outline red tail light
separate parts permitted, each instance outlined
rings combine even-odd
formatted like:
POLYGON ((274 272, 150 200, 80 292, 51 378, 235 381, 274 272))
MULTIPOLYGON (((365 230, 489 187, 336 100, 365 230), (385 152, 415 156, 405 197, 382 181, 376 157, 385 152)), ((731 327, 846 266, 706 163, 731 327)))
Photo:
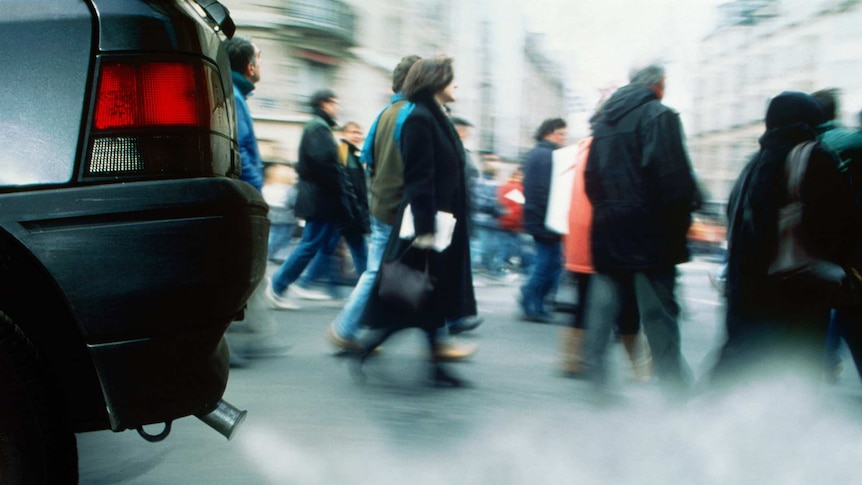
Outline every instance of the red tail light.
POLYGON ((181 57, 155 60, 132 57, 105 57, 100 60, 93 108, 88 159, 83 176, 90 177, 200 175, 225 174, 232 170, 232 113, 225 95, 230 86, 219 74, 216 67, 200 59, 181 57))
POLYGON ((102 65, 95 109, 94 126, 96 130, 106 130, 162 126, 209 126, 207 105, 209 101, 206 91, 202 89, 203 66, 171 62, 136 64, 106 63, 102 65))

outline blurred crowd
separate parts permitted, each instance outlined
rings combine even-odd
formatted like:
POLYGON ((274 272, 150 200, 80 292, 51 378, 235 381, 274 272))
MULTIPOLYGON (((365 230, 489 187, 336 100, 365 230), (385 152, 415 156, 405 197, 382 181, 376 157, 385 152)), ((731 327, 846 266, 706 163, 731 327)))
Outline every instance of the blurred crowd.
POLYGON ((611 341, 622 342, 637 380, 655 380, 670 399, 686 399, 696 389, 718 389, 741 380, 762 379, 789 372, 814 382, 834 381, 842 371, 841 341, 856 359, 862 357, 860 315, 862 236, 860 214, 862 132, 843 127, 836 116, 840 94, 835 90, 775 93, 766 110, 759 150, 750 157, 727 202, 727 250, 721 270, 709 276, 726 301, 725 341, 717 342, 717 360, 707 374, 696 379, 682 355, 676 265, 690 260, 688 238, 693 216, 705 203, 688 155, 679 114, 663 104, 666 70, 658 63, 631 70, 630 83, 607 95, 590 119, 592 135, 571 144, 564 117, 549 117, 535 130, 535 146, 519 161, 504 161, 491 152, 475 153, 466 148, 473 126, 470 121, 451 114, 458 88, 451 58, 407 56, 393 69, 392 100, 370 124, 338 121, 341 99, 324 86, 310 97, 311 120, 304 126, 297 163, 263 165, 245 100, 261 77, 261 53, 250 39, 235 37, 228 44, 234 77, 243 178, 260 190, 270 207, 269 261, 275 270, 251 298, 245 320, 234 324, 228 333, 233 365, 248 365, 249 358, 283 354, 288 348, 273 331, 272 309, 301 311, 301 300, 335 300, 343 309, 324 332, 336 353, 357 357, 357 370, 392 333, 411 327, 424 331, 434 384, 458 387, 466 382, 442 364, 472 358, 477 347, 457 341, 456 334, 476 330, 485 320, 477 311, 474 288, 485 284, 517 288, 520 317, 525 322, 560 325, 559 358, 560 375, 590 380, 600 396, 607 388, 606 354, 611 341), (433 287, 418 308, 400 305, 380 293, 381 280, 394 262, 419 271, 433 287), (576 303, 564 320, 553 311, 560 291, 571 292, 576 303), (454 216, 454 228, 441 240, 440 213, 454 216))

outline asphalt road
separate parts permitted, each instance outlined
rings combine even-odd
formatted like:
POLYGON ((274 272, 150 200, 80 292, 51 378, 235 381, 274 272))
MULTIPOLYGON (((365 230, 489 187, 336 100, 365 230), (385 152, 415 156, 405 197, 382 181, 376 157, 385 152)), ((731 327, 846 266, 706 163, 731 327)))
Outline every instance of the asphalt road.
MULTIPOLYGON (((655 383, 633 382, 621 345, 612 346, 614 404, 598 407, 587 382, 563 378, 556 372, 559 326, 521 322, 517 317, 516 284, 485 284, 476 289, 484 324, 461 339, 477 344, 480 351, 468 362, 449 365, 452 370, 471 384, 466 390, 429 387, 421 332, 404 331, 386 343, 384 351, 366 366, 367 381, 360 383, 351 376, 349 360, 334 356, 323 331, 339 310, 338 303, 304 302, 303 310, 277 313, 280 335, 292 345, 285 357, 255 360, 250 367, 232 371, 225 399, 250 414, 235 438, 229 442, 193 417, 174 422, 172 435, 162 443, 147 443, 134 432, 93 432, 78 435, 81 485, 222 484, 563 484, 693 484, 862 483, 857 457, 862 456, 862 415, 858 412, 862 390, 850 361, 839 384, 812 392, 792 382, 764 383, 721 398, 704 394, 685 404, 667 404, 655 383)), ((721 341, 722 299, 706 280, 713 263, 695 262, 681 266, 678 295, 683 308, 682 329, 684 354, 698 378, 707 371, 712 353, 721 341)), ((571 316, 557 313, 560 325, 571 316)))

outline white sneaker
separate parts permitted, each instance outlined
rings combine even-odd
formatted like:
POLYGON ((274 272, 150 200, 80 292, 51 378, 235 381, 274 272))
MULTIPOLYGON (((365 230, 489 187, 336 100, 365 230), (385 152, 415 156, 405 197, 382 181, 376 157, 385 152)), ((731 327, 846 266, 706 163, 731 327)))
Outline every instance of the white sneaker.
POLYGON ((265 298, 277 309, 290 310, 298 310, 302 307, 287 299, 286 290, 284 295, 280 295, 276 294, 272 287, 272 283, 268 280, 266 289, 264 293, 265 298))
POLYGON ((304 288, 297 284, 292 285, 293 294, 294 292, 298 298, 308 300, 325 301, 334 299, 331 296, 323 292, 307 288, 304 288))

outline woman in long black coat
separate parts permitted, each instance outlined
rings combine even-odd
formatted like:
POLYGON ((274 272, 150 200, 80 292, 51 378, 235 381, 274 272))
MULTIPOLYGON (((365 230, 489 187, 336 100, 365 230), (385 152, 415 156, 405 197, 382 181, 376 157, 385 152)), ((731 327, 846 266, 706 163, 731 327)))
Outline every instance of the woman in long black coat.
MULTIPOLYGON (((472 281, 467 222, 467 198, 465 176, 465 151, 444 106, 455 100, 455 84, 451 58, 437 57, 418 61, 411 69, 404 82, 403 93, 414 107, 402 126, 400 146, 404 167, 404 194, 382 262, 392 261, 404 254, 403 260, 415 268, 424 268, 426 260, 435 283, 434 293, 429 304, 419 312, 413 313, 383 301, 377 295, 376 284, 363 315, 363 325, 381 330, 379 337, 368 345, 369 351, 394 332, 403 328, 416 327, 425 330, 432 360, 437 352, 437 332, 443 328, 447 319, 452 320, 476 314, 476 304, 472 281), (432 249, 437 211, 452 213, 456 220, 451 245, 441 252, 432 249), (399 238, 403 213, 408 206, 412 213, 416 237, 412 240, 399 238)), ((442 370, 435 361, 434 380, 455 384, 442 370)))
MULTIPOLYGON (((800 372, 816 380, 821 373, 830 309, 833 303, 827 294, 798 289, 769 274, 768 269, 776 254, 778 242, 778 214, 787 197, 787 178, 785 174, 785 161, 790 151, 799 143, 816 140, 815 128, 822 120, 821 108, 811 96, 798 92, 785 92, 771 99, 766 115, 766 131, 760 139, 760 149, 744 169, 731 194, 728 207, 729 235, 727 290, 726 340, 712 374, 713 383, 725 385, 732 378, 743 377, 755 372, 800 372)), ((840 176, 834 154, 817 144, 811 153, 801 187, 802 217, 802 233, 810 251, 815 256, 847 267, 851 264, 858 246, 859 227, 848 182, 840 176)))

